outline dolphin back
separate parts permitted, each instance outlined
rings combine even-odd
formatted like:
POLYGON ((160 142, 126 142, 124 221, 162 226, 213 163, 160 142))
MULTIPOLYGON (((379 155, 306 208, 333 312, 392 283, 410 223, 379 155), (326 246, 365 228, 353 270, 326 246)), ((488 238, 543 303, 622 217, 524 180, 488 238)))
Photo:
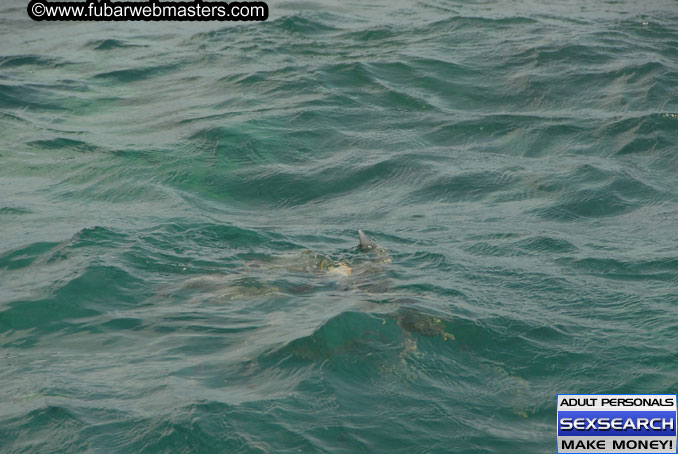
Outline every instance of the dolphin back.
POLYGON ((364 251, 371 251, 376 250, 376 245, 362 230, 358 230, 360 242, 359 243, 359 248, 364 251))

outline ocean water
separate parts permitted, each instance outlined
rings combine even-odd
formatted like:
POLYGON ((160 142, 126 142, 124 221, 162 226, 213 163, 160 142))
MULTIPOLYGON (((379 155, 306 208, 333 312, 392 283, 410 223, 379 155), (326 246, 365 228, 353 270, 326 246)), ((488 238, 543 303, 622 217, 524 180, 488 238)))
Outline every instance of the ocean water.
POLYGON ((242 23, 37 23, 27 18, 25 1, 7 0, 0 10, 0 453, 554 453, 556 393, 676 393, 678 377, 678 5, 677 1, 328 1, 269 1, 269 21, 242 23), (358 229, 364 229, 378 246, 378 251, 357 251, 358 229))

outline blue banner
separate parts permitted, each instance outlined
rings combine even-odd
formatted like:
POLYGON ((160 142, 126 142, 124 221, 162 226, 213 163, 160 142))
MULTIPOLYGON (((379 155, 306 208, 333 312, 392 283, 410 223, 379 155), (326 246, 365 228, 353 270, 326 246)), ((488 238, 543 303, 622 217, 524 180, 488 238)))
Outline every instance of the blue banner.
POLYGON ((676 411, 615 411, 611 410, 599 411, 580 411, 558 411, 558 436, 652 436, 656 437, 665 436, 676 436, 676 411))

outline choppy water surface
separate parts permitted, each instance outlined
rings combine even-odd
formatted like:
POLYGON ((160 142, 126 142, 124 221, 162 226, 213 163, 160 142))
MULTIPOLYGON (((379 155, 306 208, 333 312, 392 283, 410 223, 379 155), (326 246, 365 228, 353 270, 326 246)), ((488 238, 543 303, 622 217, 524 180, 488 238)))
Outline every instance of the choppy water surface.
POLYGON ((678 4, 674 1, 629 2, 402 2, 269 2, 271 17, 266 23, 34 23, 27 18, 24 1, 13 0, 0 6, 0 446, 3 453, 267 453, 308 452, 545 453, 555 449, 555 393, 675 393, 678 374, 678 185, 678 4), (358 227, 366 230, 384 252, 356 252, 358 227))

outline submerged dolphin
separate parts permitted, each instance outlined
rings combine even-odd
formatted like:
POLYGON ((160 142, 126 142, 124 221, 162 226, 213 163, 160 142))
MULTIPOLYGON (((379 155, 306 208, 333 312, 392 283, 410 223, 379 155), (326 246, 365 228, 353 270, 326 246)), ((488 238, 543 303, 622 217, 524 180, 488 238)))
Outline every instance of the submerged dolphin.
POLYGON ((376 245, 363 231, 359 229, 358 231, 359 235, 359 248, 364 251, 372 251, 376 250, 376 245))

